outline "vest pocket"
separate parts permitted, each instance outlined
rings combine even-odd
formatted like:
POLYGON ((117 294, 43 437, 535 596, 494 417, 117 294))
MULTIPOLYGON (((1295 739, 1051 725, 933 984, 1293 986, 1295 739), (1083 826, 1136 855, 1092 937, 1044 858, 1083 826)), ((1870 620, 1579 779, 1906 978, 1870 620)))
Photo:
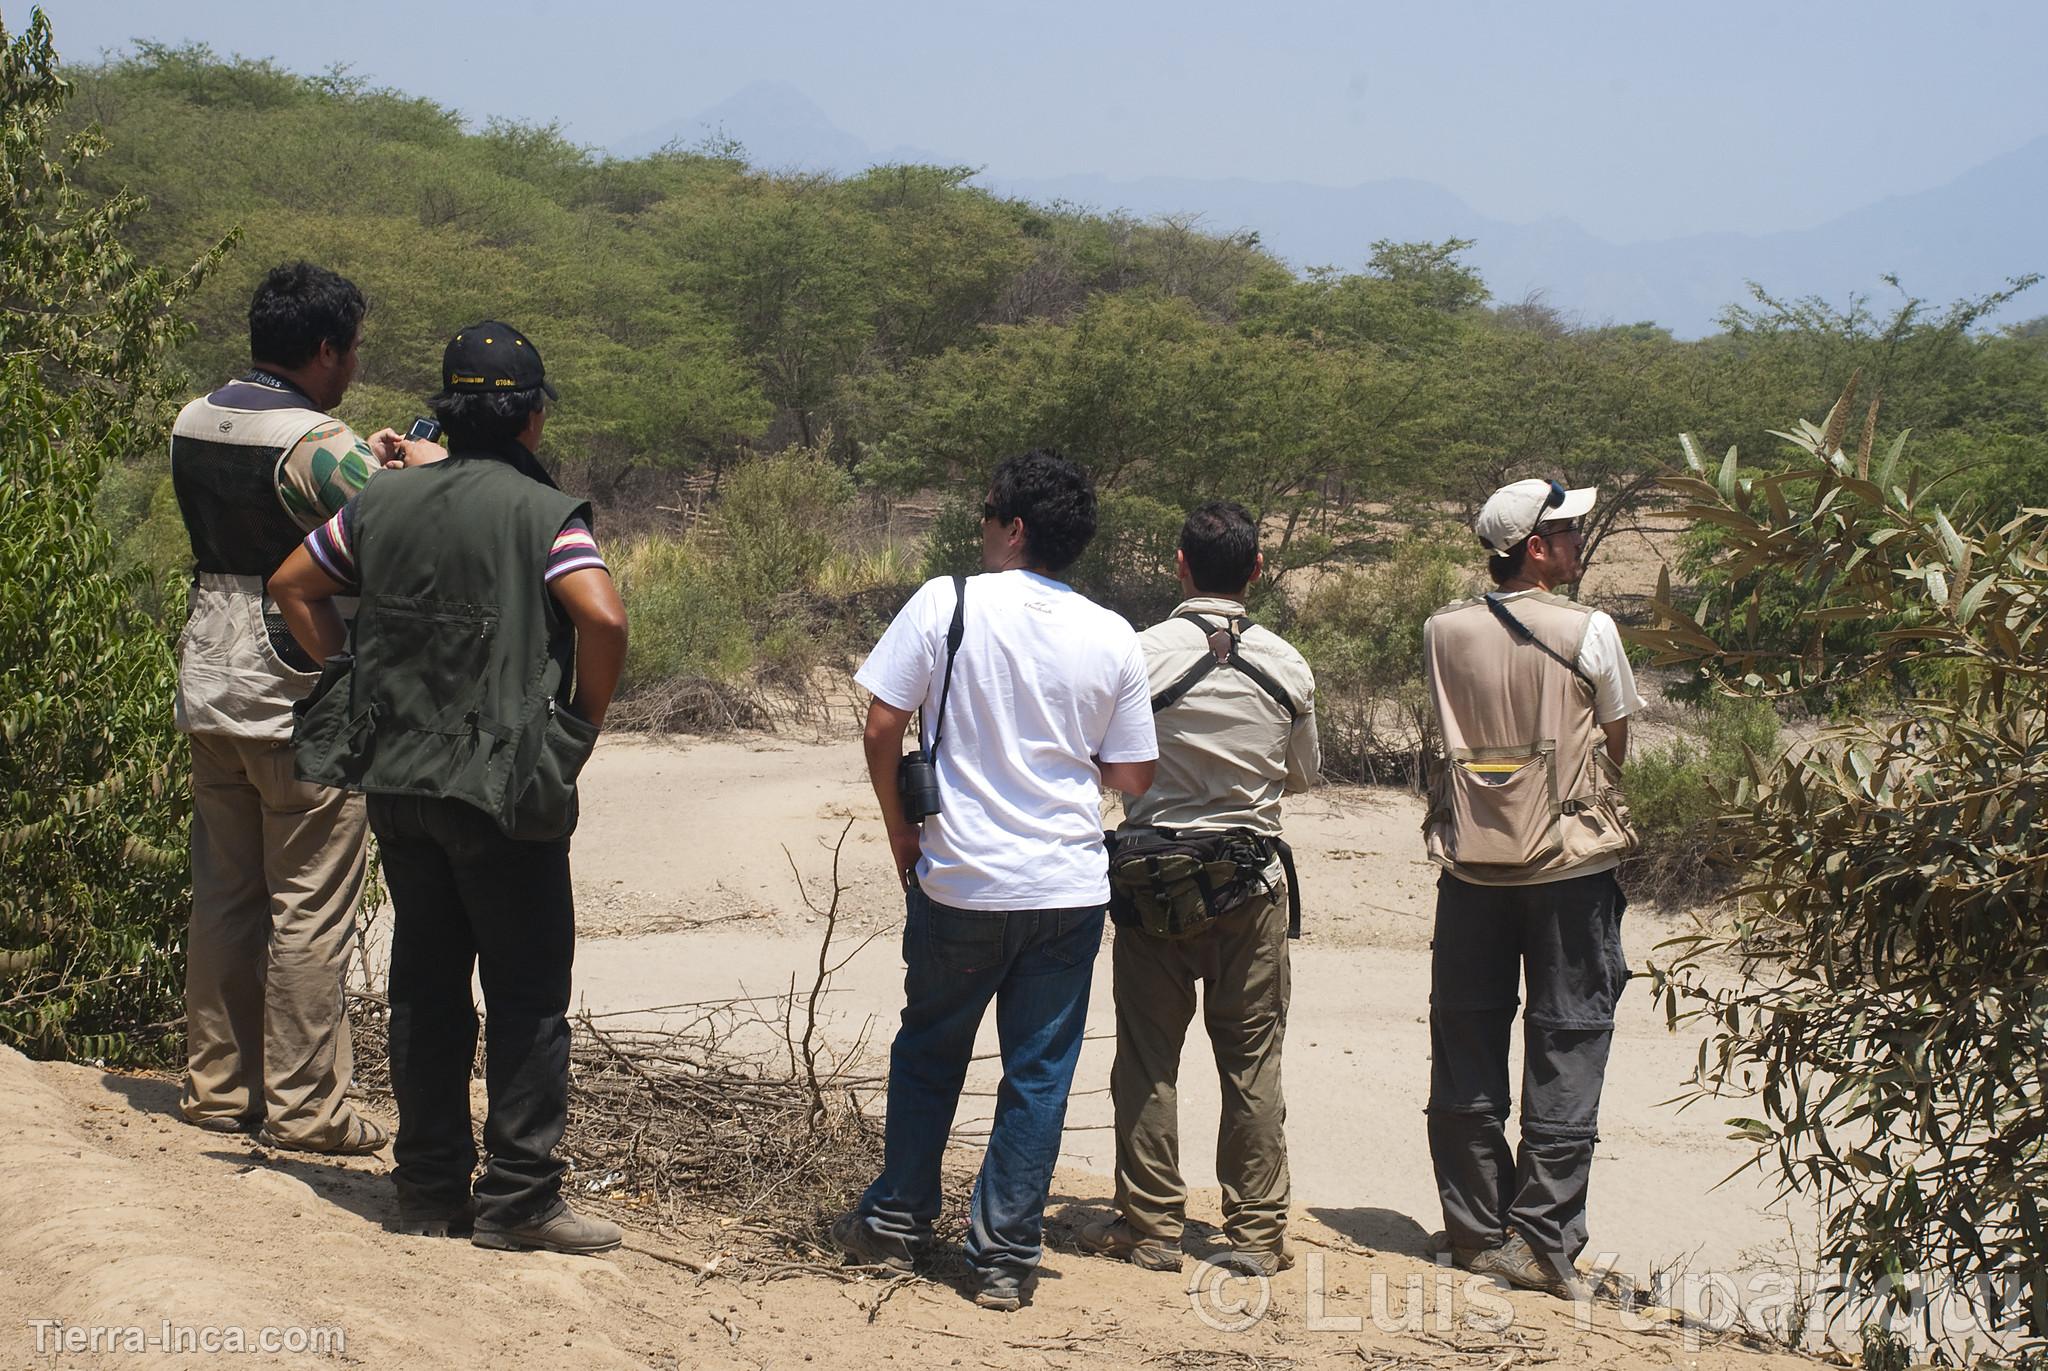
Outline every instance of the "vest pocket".
POLYGON ((575 829, 579 808, 575 782, 592 752, 601 730, 566 707, 551 703, 545 714, 541 743, 532 772, 518 794, 506 836, 523 841, 553 841, 565 838, 575 829))
POLYGON ((399 683, 409 696, 389 710, 397 727, 414 732, 466 735, 475 733, 475 718, 494 668, 493 649, 498 623, 495 608, 415 597, 387 596, 376 600, 372 641, 357 644, 364 678, 375 690, 399 683))
POLYGON ((1547 745, 1532 752, 1488 753, 1451 759, 1446 771, 1448 822, 1444 840, 1448 859, 1460 865, 1518 868, 1539 864, 1557 853, 1562 845, 1553 750, 1547 745))

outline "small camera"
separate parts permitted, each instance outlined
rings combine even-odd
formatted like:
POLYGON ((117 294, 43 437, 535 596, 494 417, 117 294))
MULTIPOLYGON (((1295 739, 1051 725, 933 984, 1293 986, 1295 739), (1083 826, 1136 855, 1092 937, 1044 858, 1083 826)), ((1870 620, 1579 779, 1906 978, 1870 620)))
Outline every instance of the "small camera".
POLYGON ((920 822, 925 818, 941 812, 940 793, 934 758, 921 747, 899 758, 897 783, 906 818, 912 822, 920 822))
POLYGON ((440 423, 430 417, 417 417, 402 437, 407 441, 418 440, 437 442, 440 438, 443 431, 440 423))

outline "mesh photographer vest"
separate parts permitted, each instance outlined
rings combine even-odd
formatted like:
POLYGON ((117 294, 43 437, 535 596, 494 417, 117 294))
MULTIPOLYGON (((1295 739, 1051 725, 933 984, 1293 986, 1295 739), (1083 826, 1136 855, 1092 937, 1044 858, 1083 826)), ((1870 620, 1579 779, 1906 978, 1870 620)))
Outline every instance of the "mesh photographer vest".
POLYGON ((170 475, 194 557, 194 582, 188 594, 188 618, 178 641, 179 679, 174 714, 178 730, 283 742, 290 737, 293 706, 316 681, 315 665, 297 646, 265 593, 265 582, 310 530, 289 515, 279 495, 279 465, 300 439, 332 417, 308 406, 300 393, 238 381, 185 405, 173 426, 170 475))

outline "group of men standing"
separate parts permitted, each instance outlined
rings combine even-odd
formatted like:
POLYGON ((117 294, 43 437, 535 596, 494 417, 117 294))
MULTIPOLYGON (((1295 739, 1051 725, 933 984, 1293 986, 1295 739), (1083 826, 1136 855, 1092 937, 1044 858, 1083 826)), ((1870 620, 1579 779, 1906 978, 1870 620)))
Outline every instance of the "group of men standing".
POLYGON ((302 261, 267 273, 250 305, 251 371, 184 407, 172 431, 172 480, 196 558, 188 621, 180 640, 177 721, 193 750, 193 911, 188 942, 186 1119, 213 1132, 254 1132, 272 1146, 343 1155, 374 1154, 393 1140, 345 1098, 352 1070, 343 985, 372 830, 392 902, 389 1046, 399 1125, 394 1154, 400 1232, 469 1236, 478 1246, 592 1252, 617 1246, 618 1227, 573 1213, 559 1196, 563 1164, 552 1155, 566 1125, 573 912, 568 860, 577 773, 592 748, 618 679, 626 642, 625 612, 591 533, 589 504, 561 492, 534 455, 556 392, 530 339, 495 320, 469 326, 446 346, 442 390, 428 402, 447 445, 385 428, 364 441, 331 414, 357 373, 365 299, 350 281, 302 261), (485 1167, 478 1178, 468 1093, 478 1031, 470 980, 480 972, 487 1009, 485 1167))
MULTIPOLYGON (((530 340, 499 321, 474 324, 449 341, 434 409, 448 444, 382 430, 364 441, 330 414, 355 375, 365 301, 345 279, 302 263, 271 271, 251 304, 252 371, 185 408, 173 433, 172 478, 192 541, 197 576, 180 653, 179 727, 192 736, 195 798, 185 1117, 315 1153, 370 1154, 390 1139, 345 1099, 351 1068, 341 986, 373 828, 393 900, 390 1027, 399 1229, 502 1247, 603 1252, 621 1233, 560 1200, 574 922, 568 864, 577 774, 595 742, 624 660, 625 614, 592 533, 589 504, 562 493, 534 457, 555 391, 530 340), (487 1007, 485 1167, 477 1177, 467 1087, 478 1031, 469 983, 479 970, 487 1007)), ((908 1271, 932 1248, 945 1151, 980 1024, 993 1003, 1003 1072, 964 1247, 979 1304, 1013 1310, 1028 1299, 1104 922, 1114 922, 1116 1214, 1079 1232, 1085 1252, 1179 1270, 1187 1190, 1179 1166, 1177 1071, 1198 1000, 1223 1090, 1217 1161, 1230 1261, 1264 1275, 1288 1266, 1289 1177, 1281 1064, 1300 897, 1280 823, 1281 798, 1314 785, 1320 766, 1312 673, 1298 651, 1245 612, 1262 561, 1256 519, 1235 503, 1207 503, 1187 516, 1175 561, 1183 602, 1142 634, 1061 579, 1096 533, 1096 494, 1084 470, 1037 449, 998 465, 982 506, 981 575, 930 580, 897 615, 855 679, 872 694, 863 749, 905 900, 905 1007, 890 1058, 883 1170, 831 1234, 850 1259, 908 1271), (1101 831, 1103 789, 1124 794, 1124 823, 1101 831)), ((1432 975, 1429 1143, 1444 1206, 1444 1259, 1531 1288, 1573 1294, 1598 1100, 1623 964, 1616 865, 1632 844, 1616 783, 1636 695, 1612 620, 1552 593, 1578 578, 1578 529, 1595 492, 1524 480, 1497 491, 1475 523, 1498 588, 1430 619, 1424 654, 1446 754, 1432 781, 1427 846, 1442 868, 1432 975), (1520 1153, 1507 1149, 1508 1042, 1523 973, 1529 994, 1520 1153)))

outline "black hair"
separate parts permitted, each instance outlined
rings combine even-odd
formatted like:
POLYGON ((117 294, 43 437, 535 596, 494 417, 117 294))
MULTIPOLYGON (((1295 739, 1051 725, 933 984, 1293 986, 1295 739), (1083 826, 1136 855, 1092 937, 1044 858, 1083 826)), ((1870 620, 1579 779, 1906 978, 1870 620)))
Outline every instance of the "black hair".
POLYGON ((1486 560, 1488 573, 1497 587, 1521 576, 1524 571, 1530 539, 1525 537, 1505 555, 1497 556, 1489 554, 1486 560))
POLYGON ((1186 517, 1179 539, 1179 549, 1183 554, 1195 588, 1208 594, 1238 595, 1249 583, 1256 569, 1258 557, 1258 522, 1237 502, 1212 501, 1199 506, 1186 517))
POLYGON ((1023 518, 1029 559, 1034 565, 1052 573, 1062 571, 1080 557, 1097 530, 1097 504, 1092 480, 1087 473, 1052 449, 1034 449, 1006 459, 997 467, 991 482, 989 500, 1001 521, 1023 518))
POLYGON ((302 261, 274 266, 257 286, 248 314, 252 362, 296 369, 313 359, 324 341, 338 353, 346 353, 355 342, 367 306, 364 295, 352 282, 330 270, 302 261))
POLYGON ((516 390, 487 392, 443 392, 430 398, 428 405, 445 430, 451 444, 500 443, 515 439, 523 432, 531 415, 546 406, 546 396, 539 386, 516 390))

